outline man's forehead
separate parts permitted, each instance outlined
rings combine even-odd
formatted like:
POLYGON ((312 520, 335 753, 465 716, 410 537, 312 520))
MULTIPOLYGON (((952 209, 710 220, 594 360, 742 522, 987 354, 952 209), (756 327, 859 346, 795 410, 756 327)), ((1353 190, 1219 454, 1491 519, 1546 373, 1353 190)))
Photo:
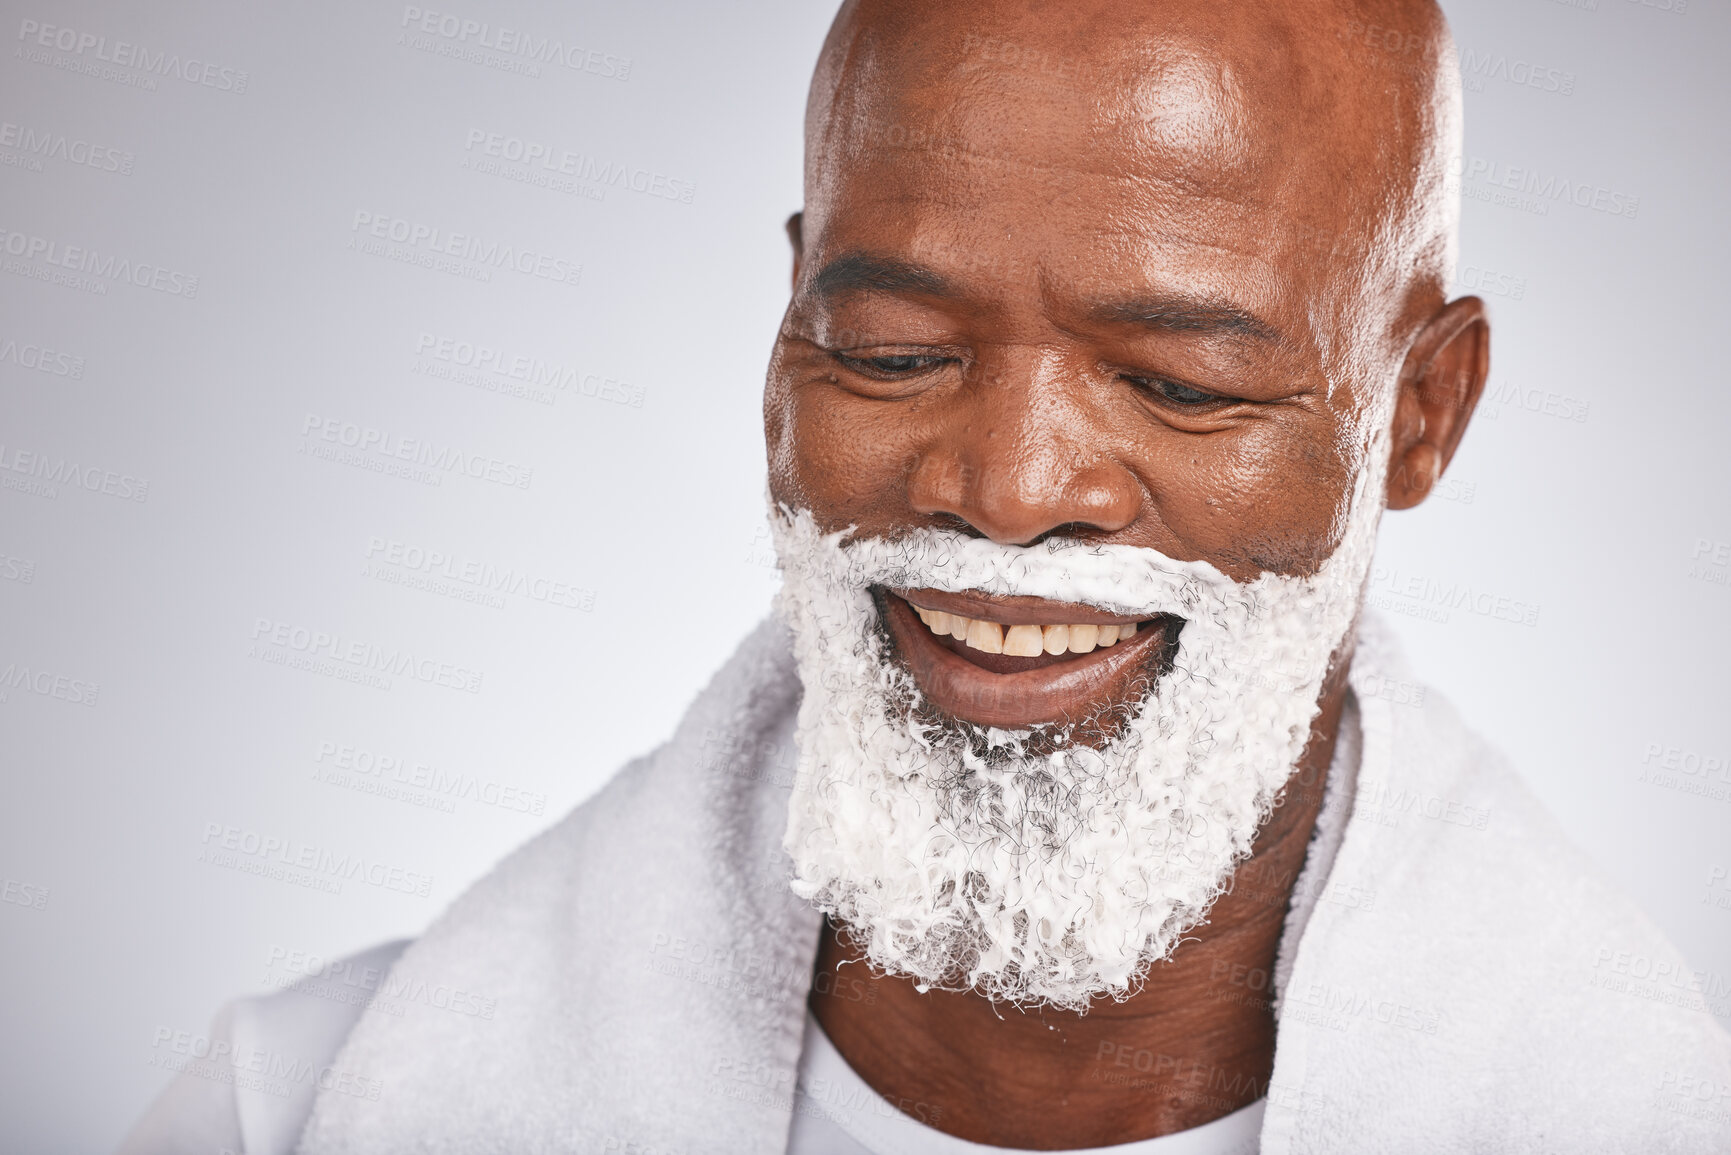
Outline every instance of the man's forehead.
MULTIPOLYGON (((1434 70, 1408 60, 1392 79, 1355 56, 1351 31, 1361 23, 1327 0, 1251 6, 1080 0, 1058 8, 1017 0, 974 0, 942 5, 862 0, 839 17, 814 80, 807 122, 807 237, 833 256, 859 245, 860 238, 826 235, 865 229, 906 257, 927 250, 966 262, 1072 262, 1065 278, 1118 277, 1101 260, 1152 273, 1155 280, 1246 282, 1309 291, 1291 282, 1345 269, 1413 196, 1412 180, 1434 133, 1434 70)), ((1434 58, 1441 27, 1428 3, 1391 3, 1384 21, 1426 28, 1418 43, 1434 58)))
POLYGON ((996 173, 1028 184, 1061 183, 1090 175, 1238 197, 1268 177, 1284 137, 1296 131, 1288 116, 1258 115, 1257 88, 1292 90, 1265 74, 1247 84, 1235 62, 1189 34, 1169 34, 1156 40, 1122 37, 1090 47, 1091 63, 1073 73, 1026 69, 1011 37, 1034 33, 1014 25, 979 43, 975 32, 940 25, 915 42, 860 31, 870 45, 848 56, 822 123, 814 126, 813 162, 845 161, 849 170, 970 165, 984 178, 996 173))

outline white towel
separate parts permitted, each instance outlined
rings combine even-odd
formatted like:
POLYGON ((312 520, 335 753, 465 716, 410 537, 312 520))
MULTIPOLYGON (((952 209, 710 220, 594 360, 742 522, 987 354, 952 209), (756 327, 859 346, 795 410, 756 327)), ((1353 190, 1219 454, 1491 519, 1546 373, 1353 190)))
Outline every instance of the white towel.
POLYGON ((784 628, 772 618, 753 633, 692 706, 668 746, 629 766, 567 819, 514 854, 466 893, 397 962, 391 981, 406 976, 496 1000, 493 1018, 457 1013, 412 1001, 403 1018, 369 1014, 360 1022, 336 1065, 382 1081, 378 1100, 321 1093, 299 1149, 309 1155, 385 1155, 396 1152, 506 1153, 599 1152, 670 1155, 784 1150, 820 919, 786 888, 780 847, 792 774, 791 746, 799 689, 784 628))
POLYGON ((1607 887, 1504 764, 1433 692, 1418 707, 1408 704, 1416 686, 1385 627, 1366 621, 1350 676, 1361 710, 1363 751, 1350 821, 1323 894, 1300 941, 1281 1005, 1278 1045, 1262 1139, 1263 1155, 1297 1152, 1728 1152, 1731 1144, 1731 1042, 1700 994, 1700 984, 1724 981, 1692 970, 1626 898, 1607 887))
MULTIPOLYGON (((592 800, 480 881, 399 958, 388 982, 412 995, 403 1016, 364 1015, 333 1065, 378 1097, 322 1089, 299 1148, 303 1155, 404 1152, 617 1152, 644 1155, 785 1151, 818 918, 787 893, 780 841, 792 768, 791 736, 798 689, 782 627, 765 622, 698 699, 669 746, 629 767, 592 800)), ((1281 1024, 1261 1143, 1263 1152, 1702 1152, 1731 1150, 1731 1042, 1701 1003, 1701 980, 1626 901, 1603 886, 1503 766, 1433 693, 1419 694, 1382 627, 1366 620, 1351 673, 1363 734, 1357 790, 1330 788, 1327 819, 1311 853, 1338 837, 1339 851, 1325 879, 1307 869, 1298 886, 1309 920, 1283 944, 1281 1024)))

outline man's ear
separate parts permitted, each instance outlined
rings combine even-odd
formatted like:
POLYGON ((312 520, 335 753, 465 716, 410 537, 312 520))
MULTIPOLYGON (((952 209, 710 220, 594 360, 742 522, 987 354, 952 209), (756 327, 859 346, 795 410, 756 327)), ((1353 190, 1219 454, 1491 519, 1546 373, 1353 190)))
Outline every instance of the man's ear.
POLYGON ((1387 509, 1410 509, 1424 500, 1450 462, 1479 400, 1488 375, 1490 334, 1484 304, 1478 297, 1468 296, 1449 302, 1430 319, 1413 342, 1400 374, 1392 432, 1392 451, 1386 493, 1387 509))
POLYGON ((798 282, 803 251, 802 220, 803 212, 795 212, 786 221, 785 228, 793 250, 793 261, 792 284, 796 286, 798 282))

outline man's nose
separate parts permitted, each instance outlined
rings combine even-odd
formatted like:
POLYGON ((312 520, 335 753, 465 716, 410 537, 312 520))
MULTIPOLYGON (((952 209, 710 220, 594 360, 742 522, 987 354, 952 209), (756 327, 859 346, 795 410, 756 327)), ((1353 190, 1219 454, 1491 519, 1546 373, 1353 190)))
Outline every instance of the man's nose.
POLYGON ((1000 544, 1027 545, 1061 528, 1067 536, 1076 532, 1115 533, 1134 523, 1140 511, 1144 489, 1135 475, 1107 451, 1096 417, 1080 382, 1049 357, 1032 362, 1007 364, 967 388, 947 406, 935 438, 926 445, 908 479, 908 499, 916 513, 957 517, 1000 544))

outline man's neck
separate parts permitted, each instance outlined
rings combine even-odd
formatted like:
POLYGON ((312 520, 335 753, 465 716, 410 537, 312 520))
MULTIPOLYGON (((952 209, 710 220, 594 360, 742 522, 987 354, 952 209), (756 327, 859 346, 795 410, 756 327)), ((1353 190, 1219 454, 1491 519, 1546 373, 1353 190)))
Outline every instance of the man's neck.
POLYGON ((1317 819, 1346 694, 1343 667, 1324 692, 1308 745, 1276 811, 1258 833, 1251 857, 1236 869, 1231 892, 1222 896, 1167 961, 1152 965, 1140 990, 1122 1002, 1101 999, 1084 1015, 1044 1008, 1018 1009, 969 992, 919 991, 904 977, 875 975, 826 919, 809 1006, 827 1035, 858 1075, 892 1102, 923 1105, 918 1115, 949 1134, 980 1143, 1039 1150, 1108 1146, 1190 1129, 1235 1111, 1265 1095, 1274 1060, 1273 971, 1291 895, 1317 819))

